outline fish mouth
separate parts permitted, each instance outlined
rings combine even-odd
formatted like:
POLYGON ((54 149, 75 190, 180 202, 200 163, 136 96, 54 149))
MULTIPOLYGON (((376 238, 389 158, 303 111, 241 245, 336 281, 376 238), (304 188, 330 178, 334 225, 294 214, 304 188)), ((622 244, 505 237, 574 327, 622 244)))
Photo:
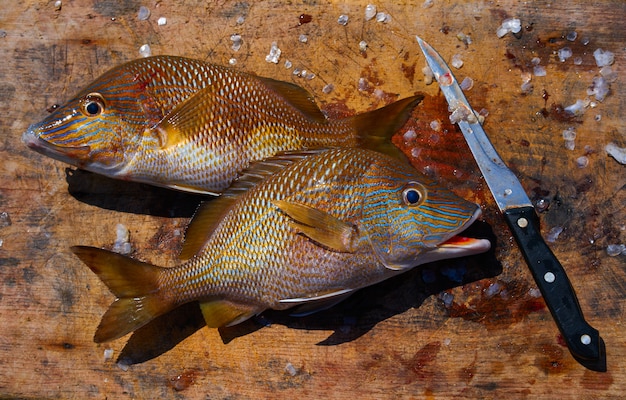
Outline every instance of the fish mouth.
POLYGON ((29 148, 54 159, 73 165, 80 166, 77 160, 86 159, 92 149, 88 145, 80 146, 59 146, 51 143, 41 138, 36 132, 36 126, 31 126, 22 136, 22 140, 29 148))

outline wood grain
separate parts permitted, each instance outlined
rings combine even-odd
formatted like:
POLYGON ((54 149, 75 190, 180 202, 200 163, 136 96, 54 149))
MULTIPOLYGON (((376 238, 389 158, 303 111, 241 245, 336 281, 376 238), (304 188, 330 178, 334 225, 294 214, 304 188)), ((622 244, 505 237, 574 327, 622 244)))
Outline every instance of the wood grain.
POLYGON ((621 398, 625 390, 626 344, 622 330, 626 290, 625 256, 608 257, 605 246, 625 242, 626 173, 623 166, 605 154, 603 147, 611 141, 626 147, 624 71, 626 64, 626 4, 620 1, 590 3, 582 1, 491 2, 435 1, 431 8, 422 8, 422 2, 380 2, 377 9, 392 16, 388 23, 364 20, 365 1, 248 2, 223 0, 214 2, 65 1, 58 11, 52 1, 24 0, 0 8, 0 132, 0 213, 0 278, 0 397, 30 398, 506 398, 621 398), (194 304, 173 312, 126 338, 100 345, 91 342, 97 324, 113 298, 101 282, 67 250, 73 244, 112 247, 118 222, 130 228, 134 257, 168 266, 174 265, 183 229, 200 198, 141 185, 115 181, 77 170, 28 150, 19 139, 28 126, 44 117, 48 106, 60 103, 105 70, 139 56, 138 48, 148 42, 154 54, 177 54, 225 64, 235 58, 235 68, 299 84, 311 92, 328 115, 339 116, 372 109, 421 90, 427 97, 394 141, 411 156, 415 166, 437 177, 458 193, 483 205, 484 221, 474 228, 477 234, 493 237, 497 250, 484 256, 430 265, 358 293, 343 304, 318 315, 299 319, 275 311, 233 328, 218 331, 204 327, 194 304), (418 33, 448 58, 460 53, 465 63, 456 76, 475 80, 468 96, 475 109, 488 111, 485 127, 495 145, 534 200, 545 200, 549 206, 541 215, 544 235, 556 226, 564 229, 551 247, 566 268, 588 321, 601 332, 607 346, 607 373, 586 371, 569 355, 485 186, 459 132, 447 123, 446 105, 435 85, 425 86, 421 69, 425 65, 413 36, 418 33), (614 52, 618 78, 605 101, 572 120, 558 109, 586 97, 586 90, 599 70, 591 55, 597 47, 614 52), (506 17, 520 17, 524 28, 520 37, 497 38, 495 31, 506 17), (522 73, 532 71, 532 58, 539 57, 548 75, 533 78, 533 93, 521 94, 522 73), (577 133, 575 150, 565 150, 561 131, 573 126, 577 133), (560 62, 555 51, 569 46, 582 63, 560 62), (264 61, 273 41, 283 50, 278 65, 264 61), (136 19, 140 4, 152 9, 148 22, 136 19), (244 38, 241 50, 233 51, 230 36, 236 32, 244 38), (315 74, 313 80, 293 75, 295 68, 315 74), (576 159, 586 154, 589 166, 578 169, 576 159), (442 132, 429 129, 432 120, 442 121, 442 132), (341 13, 350 16, 346 27, 336 23, 341 13), (468 45, 456 37, 461 32, 472 37, 468 45), (579 34, 575 42, 564 39, 571 30, 579 34), (301 14, 311 15, 311 22, 299 25, 301 14), (166 26, 155 23, 160 16, 168 17, 166 26), (322 89, 331 83, 335 89, 326 95, 322 89), (414 139, 404 134, 411 128, 418 134, 414 139), (367 51, 359 51, 360 41, 367 41, 367 51))

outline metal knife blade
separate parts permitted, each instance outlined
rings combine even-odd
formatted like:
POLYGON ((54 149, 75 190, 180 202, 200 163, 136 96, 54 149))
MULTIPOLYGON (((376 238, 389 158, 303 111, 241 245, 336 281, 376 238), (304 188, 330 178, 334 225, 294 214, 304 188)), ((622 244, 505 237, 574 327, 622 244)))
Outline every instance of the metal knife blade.
POLYGON ((539 219, 531 202, 516 176, 504 163, 491 143, 448 65, 434 49, 420 38, 416 36, 417 41, 448 103, 450 111, 461 116, 458 124, 497 204, 513 234, 561 334, 575 359, 587 368, 598 371, 606 371, 605 345, 598 331, 586 322, 574 291, 564 269, 541 236, 539 228, 539 219))

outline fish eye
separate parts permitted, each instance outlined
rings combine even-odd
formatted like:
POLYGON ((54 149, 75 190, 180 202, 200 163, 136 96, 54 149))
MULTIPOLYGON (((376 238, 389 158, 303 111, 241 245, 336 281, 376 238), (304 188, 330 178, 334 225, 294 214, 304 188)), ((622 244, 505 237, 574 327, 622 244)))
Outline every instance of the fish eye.
POLYGON ((94 117, 99 115, 103 112, 105 108, 105 104, 104 99, 99 93, 90 93, 82 99, 81 104, 81 110, 83 114, 89 117, 94 117))
POLYGON ((420 184, 416 182, 411 182, 405 186, 402 191, 402 200, 405 205, 410 206, 416 206, 422 204, 426 197, 426 192, 424 187, 420 184))

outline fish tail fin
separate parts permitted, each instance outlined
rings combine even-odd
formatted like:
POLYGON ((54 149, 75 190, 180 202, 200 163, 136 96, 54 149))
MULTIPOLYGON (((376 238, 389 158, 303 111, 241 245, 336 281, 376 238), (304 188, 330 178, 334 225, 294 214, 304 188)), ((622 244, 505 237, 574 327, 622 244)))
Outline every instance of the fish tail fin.
POLYGON ((395 102, 378 109, 351 117, 353 125, 357 132, 360 147, 384 153, 399 159, 406 159, 402 152, 392 144, 391 138, 408 120, 413 110, 423 99, 423 95, 419 94, 395 102))
POLYGON ((103 281, 117 298, 103 316, 94 337, 94 342, 101 343, 119 338, 143 326, 158 316, 163 314, 172 308, 172 304, 164 300, 160 294, 159 276, 165 269, 112 252, 102 249, 84 246, 75 246, 70 249, 103 281))

